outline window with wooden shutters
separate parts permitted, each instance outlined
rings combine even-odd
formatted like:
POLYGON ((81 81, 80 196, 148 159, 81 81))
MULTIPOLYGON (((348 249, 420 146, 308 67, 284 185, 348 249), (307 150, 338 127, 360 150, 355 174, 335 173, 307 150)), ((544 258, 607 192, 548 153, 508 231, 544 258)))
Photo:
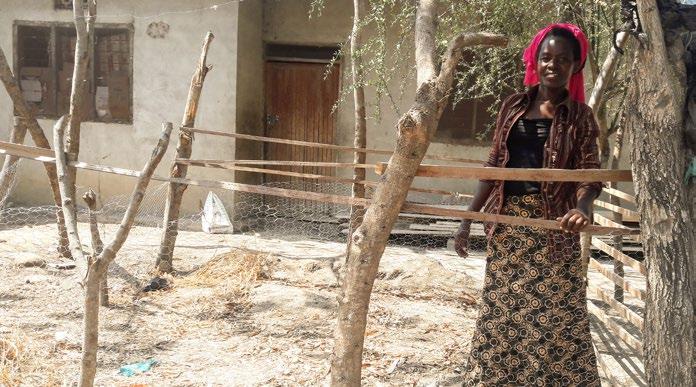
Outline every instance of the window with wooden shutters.
POLYGON ((71 0, 54 0, 54 8, 58 10, 72 10, 73 6, 73 1, 71 0))
POLYGON ((464 99, 460 101, 453 106, 452 101, 449 102, 441 117, 433 142, 464 145, 485 145, 490 144, 493 132, 492 127, 495 123, 495 119, 488 110, 488 107, 496 101, 493 97, 485 97, 476 99, 464 99))
MULTIPOLYGON (((464 145, 489 145, 492 138, 493 130, 492 126, 495 124, 495 117, 489 110, 490 106, 495 103, 496 98, 489 96, 478 98, 462 99, 453 104, 454 92, 450 99, 442 115, 433 142, 442 143, 464 145)), ((459 70, 464 71, 465 63, 471 63, 474 59, 473 52, 469 50, 465 50, 459 70)), ((465 85, 454 85, 458 87, 470 88, 474 85, 470 83, 465 85)))
MULTIPOLYGON (((76 37, 73 25, 68 23, 16 22, 16 69, 25 98, 30 102, 37 116, 45 118, 55 118, 69 112, 76 37)), ((88 72, 87 94, 84 120, 91 121, 126 123, 132 123, 132 27, 128 25, 98 24, 95 29, 95 44, 88 72)))

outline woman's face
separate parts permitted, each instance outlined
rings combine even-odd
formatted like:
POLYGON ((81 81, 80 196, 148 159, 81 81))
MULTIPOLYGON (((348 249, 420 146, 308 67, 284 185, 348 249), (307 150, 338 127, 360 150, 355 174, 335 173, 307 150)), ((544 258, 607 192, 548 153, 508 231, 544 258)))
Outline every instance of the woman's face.
POLYGON ((579 62, 574 57, 571 44, 565 38, 552 36, 544 40, 542 43, 537 60, 537 73, 539 77, 541 85, 550 88, 566 88, 569 82, 571 77, 579 66, 579 62))

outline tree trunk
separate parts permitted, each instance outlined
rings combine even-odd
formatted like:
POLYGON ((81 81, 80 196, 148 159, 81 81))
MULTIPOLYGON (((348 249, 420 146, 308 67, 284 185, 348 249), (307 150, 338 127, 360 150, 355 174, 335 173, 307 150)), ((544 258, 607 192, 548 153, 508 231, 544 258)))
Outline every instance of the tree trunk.
MULTIPOLYGON (((169 183, 165 208, 162 238, 156 263, 156 267, 160 272, 169 273, 173 271, 173 254, 178 233, 178 223, 181 203, 187 184, 169 183)), ((211 67, 205 64, 209 46, 215 36, 209 31, 205 37, 199 62, 192 78, 184 115, 182 121, 182 128, 193 127, 194 125, 204 80, 211 67)), ((177 160, 190 158, 192 151, 193 133, 180 129, 176 155, 177 160)), ((174 162, 169 176, 173 178, 185 178, 188 166, 174 162)))
MULTIPOLYGON (((360 51, 362 44, 361 35, 363 26, 361 26, 366 8, 366 0, 354 0, 354 13, 353 28, 351 38, 351 64, 354 89, 354 111, 355 115, 354 138, 354 148, 366 148, 366 133, 367 129, 364 84, 364 78, 362 55, 360 51)), ((352 232, 361 224, 364 213, 364 208, 360 206, 352 206, 351 211, 348 238, 348 250, 350 249, 351 239, 352 232)), ((360 183, 352 183, 352 197, 357 198, 365 198, 365 185, 360 183)), ((353 180, 364 181, 366 177, 366 172, 364 168, 355 168, 353 171, 353 180)), ((354 152, 354 163, 359 164, 366 164, 366 153, 362 152, 354 152)))
POLYGON ((673 1, 660 1, 659 9, 655 0, 638 0, 637 4, 642 27, 647 36, 647 43, 638 48, 639 59, 629 99, 627 119, 632 147, 632 167, 641 219, 642 243, 645 251, 648 281, 644 333, 644 362, 648 384, 656 386, 692 386, 696 384, 695 346, 694 290, 695 282, 694 273, 696 249, 696 223, 689 217, 693 216, 692 199, 683 179, 689 153, 685 139, 686 72, 684 64, 684 46, 679 33, 684 25, 672 10, 680 7, 673 1))
POLYGON ((421 0, 418 5, 416 20, 416 59, 418 87, 414 104, 400 120, 397 127, 398 133, 396 148, 366 212, 363 222, 352 235, 352 241, 346 262, 345 275, 341 291, 331 368, 332 386, 359 386, 361 372, 365 327, 371 292, 382 254, 416 172, 426 152, 446 103, 453 79, 455 69, 462 55, 461 48, 474 45, 506 45, 506 39, 500 35, 480 34, 462 34, 452 41, 443 59, 442 71, 437 75, 434 61, 436 22, 435 14, 436 2, 431 0, 421 0))
MULTIPOLYGON (((103 243, 99 234, 98 226, 98 222, 96 210, 96 193, 90 188, 83 196, 83 200, 88 207, 91 241, 93 256, 99 256, 103 250, 103 243)), ((100 306, 109 306, 108 289, 108 267, 107 267, 100 282, 99 300, 100 306)))
MULTIPOLYGON (((73 7, 74 23, 76 31, 76 42, 69 111, 69 120, 67 129, 66 142, 67 162, 77 162, 80 148, 80 126, 86 113, 85 106, 89 90, 88 71, 94 50, 94 24, 96 20, 96 13, 97 9, 96 0, 73 0, 73 7)), ((72 181, 76 183, 76 171, 75 167, 69 167, 68 172, 72 181)), ((69 187, 68 193, 71 200, 75 201, 75 184, 69 187)))
MULTIPOLYGON (((69 116, 62 116, 54 127, 54 144, 55 160, 59 185, 63 199, 61 203, 65 214, 65 219, 71 250, 74 256, 86 262, 86 271, 84 283, 85 291, 83 325, 83 340, 81 366, 80 387, 89 387, 93 385, 96 372, 98 341, 98 320, 100 289, 100 283, 109 265, 114 259, 128 236, 145 194, 146 189, 157 166, 166 152, 172 128, 171 123, 164 124, 160 138, 148 161, 140 172, 127 208, 114 238, 101 252, 97 257, 84 254, 77 227, 77 220, 75 216, 75 202, 70 199, 67 192, 70 185, 74 185, 74 181, 69 174, 67 156, 64 150, 65 130, 68 125, 69 116)), ((95 250, 99 248, 95 244, 95 250)))
POLYGON ((83 347, 81 359, 81 371, 79 387, 89 387, 93 386, 96 373, 98 343, 99 321, 99 293, 100 283, 99 274, 94 270, 89 270, 84 285, 85 297, 84 295, 83 336, 83 347))
MULTIPOLYGON (((16 178, 16 170, 19 157, 10 155, 7 155, 4 161, 2 169, 0 172, 0 209, 3 208, 6 201, 9 197, 11 190, 16 178)), ((26 133, 26 126, 19 117, 14 117, 14 124, 10 134, 9 142, 17 144, 23 144, 26 133)))
MULTIPOLYGON (((28 104, 25 100, 22 93, 17 80, 14 76, 9 66, 3 51, 0 47, 0 80, 4 85, 13 103, 15 112, 19 119, 23 121, 35 145, 42 148, 51 149, 49 142, 38 122, 32 113, 28 104)), ((44 163, 54 201, 57 208, 56 215, 59 240, 58 245, 59 254, 65 258, 71 258, 68 238, 61 205, 61 197, 57 178, 56 167, 53 163, 44 163)))

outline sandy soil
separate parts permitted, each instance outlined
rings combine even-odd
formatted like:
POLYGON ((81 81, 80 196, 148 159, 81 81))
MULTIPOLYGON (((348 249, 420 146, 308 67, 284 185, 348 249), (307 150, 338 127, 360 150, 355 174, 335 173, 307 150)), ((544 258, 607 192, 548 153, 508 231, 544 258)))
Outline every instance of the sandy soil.
MULTIPOLYGON (((159 239, 158 229, 137 227, 110 271, 111 306, 101 311, 97 384, 124 386, 134 384, 187 386, 196 385, 320 385, 327 381, 335 317, 337 286, 334 266, 343 256, 344 245, 338 243, 303 241, 288 242, 259 235, 213 235, 182 231, 175 260, 176 276, 167 278, 172 285, 168 290, 145 293, 140 291, 149 281, 159 239), (118 375, 119 366, 152 358, 160 363, 145 374, 129 377, 118 375), (238 262, 259 263, 251 269, 238 262), (251 277, 234 274, 248 269, 251 277)), ((371 305, 365 345, 364 385, 450 385, 459 382, 458 375, 467 353, 476 315, 485 262, 481 254, 464 260, 443 249, 428 250, 405 247, 389 247, 383 258, 371 305)), ((21 263, 39 258, 55 263, 54 230, 49 224, 0 231, 0 336, 21 341, 26 357, 18 372, 26 385, 53 385, 75 381, 80 357, 81 304, 80 269, 62 270, 50 267, 23 267, 21 263)), ((599 353, 617 370, 613 378, 628 384, 642 384, 640 360, 595 321, 593 327, 599 353)), ((601 279, 590 278, 611 290, 601 279)))

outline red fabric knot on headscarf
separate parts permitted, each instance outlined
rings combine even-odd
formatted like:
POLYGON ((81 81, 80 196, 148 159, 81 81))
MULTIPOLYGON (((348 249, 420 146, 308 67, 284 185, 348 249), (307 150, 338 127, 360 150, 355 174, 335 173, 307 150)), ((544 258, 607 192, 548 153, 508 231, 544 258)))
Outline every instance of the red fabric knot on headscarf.
POLYGON ((524 83, 527 86, 533 86, 539 83, 539 77, 536 71, 537 53, 541 44, 552 29, 560 28, 570 31, 575 37, 579 43, 581 56, 580 60, 581 66, 579 70, 572 75, 568 87, 570 97, 574 100, 580 102, 585 102, 584 81, 582 70, 586 60, 589 44, 585 35, 579 27, 573 24, 563 23, 554 23, 540 30, 532 40, 523 53, 523 58, 526 68, 524 83))

